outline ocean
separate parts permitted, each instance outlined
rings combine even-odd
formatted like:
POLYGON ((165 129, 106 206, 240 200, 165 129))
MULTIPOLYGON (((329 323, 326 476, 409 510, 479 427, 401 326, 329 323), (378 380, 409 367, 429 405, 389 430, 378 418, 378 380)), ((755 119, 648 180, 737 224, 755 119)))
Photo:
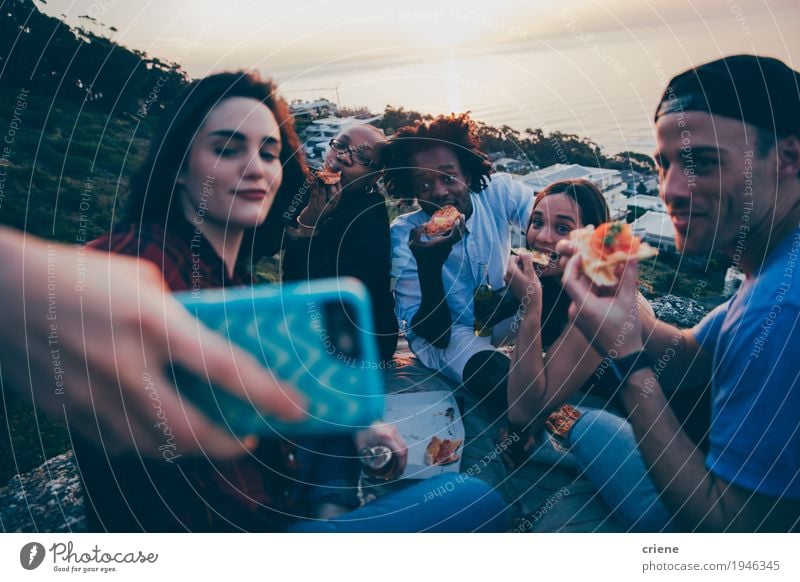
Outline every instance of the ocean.
POLYGON ((796 69, 800 67, 800 37, 788 28, 797 22, 798 13, 740 16, 732 3, 727 16, 712 20, 594 34, 582 32, 579 21, 562 18, 563 35, 549 38, 529 38, 488 49, 439 45, 396 46, 361 52, 354 50, 351 57, 316 62, 307 66, 273 67, 267 72, 277 79, 286 98, 309 100, 324 96, 347 107, 363 106, 380 113, 387 104, 433 114, 471 110, 474 118, 498 127, 505 125, 522 132, 528 127, 575 134, 595 140, 607 154, 628 150, 650 154, 655 146, 652 116, 665 85, 673 75, 693 65, 729 54, 754 52, 783 59, 796 69))

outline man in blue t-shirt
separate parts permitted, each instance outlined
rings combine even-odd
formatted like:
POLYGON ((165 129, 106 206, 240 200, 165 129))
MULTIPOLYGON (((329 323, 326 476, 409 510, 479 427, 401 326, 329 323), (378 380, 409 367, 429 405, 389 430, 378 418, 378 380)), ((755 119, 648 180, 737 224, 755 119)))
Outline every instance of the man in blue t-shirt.
MULTIPOLYGON (((679 330, 636 310, 636 260, 623 264, 615 296, 593 293, 586 275, 580 272, 578 255, 569 260, 563 282, 572 299, 576 324, 605 355, 610 369, 619 376, 622 396, 645 468, 654 492, 653 502, 664 504, 674 529, 722 531, 793 531, 800 522, 800 357, 796 352, 800 335, 800 74, 774 59, 743 55, 716 60, 676 76, 666 89, 656 115, 657 145, 655 156, 660 171, 660 191, 673 222, 677 245, 686 255, 704 255, 717 250, 727 255, 747 276, 736 295, 708 315, 694 330, 679 330), (712 417, 709 454, 704 457, 681 429, 664 395, 687 379, 712 381, 712 417)), ((575 247, 560 248, 565 254, 575 253, 575 247)))

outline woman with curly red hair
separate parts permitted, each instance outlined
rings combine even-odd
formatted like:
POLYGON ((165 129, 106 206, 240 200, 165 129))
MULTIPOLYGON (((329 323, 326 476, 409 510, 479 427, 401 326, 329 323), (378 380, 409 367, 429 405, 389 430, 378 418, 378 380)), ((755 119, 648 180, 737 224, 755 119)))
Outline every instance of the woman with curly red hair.
POLYGON ((501 288, 511 247, 511 224, 524 227, 530 217, 533 203, 533 190, 505 174, 491 175, 491 163, 481 149, 476 126, 467 114, 452 114, 399 129, 387 149, 386 183, 390 193, 396 198, 417 199, 421 210, 398 217, 391 226, 393 256, 392 277, 395 282, 396 313, 412 350, 425 366, 441 372, 479 396, 498 414, 506 410, 506 381, 510 360, 495 348, 509 335, 511 317, 495 326, 490 338, 475 335, 474 291, 486 277, 493 288, 501 288), (427 238, 423 233, 425 225, 437 209, 452 205, 463 215, 449 234, 427 238))

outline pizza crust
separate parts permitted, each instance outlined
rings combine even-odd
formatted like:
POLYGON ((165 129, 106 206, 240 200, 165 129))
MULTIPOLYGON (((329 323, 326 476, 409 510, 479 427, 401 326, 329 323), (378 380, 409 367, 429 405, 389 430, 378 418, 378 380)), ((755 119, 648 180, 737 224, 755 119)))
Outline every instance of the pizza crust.
POLYGON ((521 247, 519 248, 511 248, 511 255, 520 256, 524 254, 530 254, 533 264, 544 268, 550 266, 551 259, 548 255, 535 250, 531 250, 521 247))
POLYGON ((542 267, 549 267, 551 259, 548 255, 535 250, 530 251, 531 257, 533 263, 542 267))

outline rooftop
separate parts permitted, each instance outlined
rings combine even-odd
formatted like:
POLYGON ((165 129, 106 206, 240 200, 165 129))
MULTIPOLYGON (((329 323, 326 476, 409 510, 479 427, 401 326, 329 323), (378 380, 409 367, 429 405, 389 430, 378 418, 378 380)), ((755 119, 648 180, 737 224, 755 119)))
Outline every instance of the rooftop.
POLYGON ((380 114, 366 118, 350 117, 334 117, 330 116, 312 121, 312 124, 320 125, 337 126, 343 128, 351 125, 371 123, 381 118, 380 114))
POLYGON ((634 206, 655 212, 666 213, 666 207, 664 203, 658 196, 637 195, 627 200, 627 206, 634 206))
POLYGON ((667 213, 648 211, 632 223, 634 233, 638 236, 645 236, 656 237, 665 240, 670 240, 674 241, 675 235, 671 219, 667 213))
POLYGON ((525 176, 520 179, 525 183, 532 187, 535 191, 540 191, 552 183, 563 180, 578 179, 586 179, 596 183, 606 181, 619 175, 619 170, 583 166, 578 164, 555 164, 546 168, 540 169, 525 176))

